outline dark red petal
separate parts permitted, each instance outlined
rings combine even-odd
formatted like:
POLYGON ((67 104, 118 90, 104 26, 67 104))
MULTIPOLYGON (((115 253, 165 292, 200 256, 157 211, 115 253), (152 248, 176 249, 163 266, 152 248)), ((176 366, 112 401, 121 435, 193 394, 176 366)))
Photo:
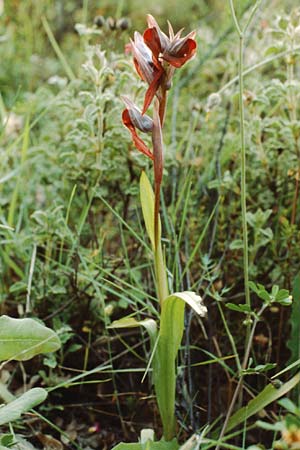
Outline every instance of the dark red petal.
POLYGON ((122 114, 122 120, 124 124, 129 130, 132 136, 132 139, 134 144, 137 149, 148 157, 153 161, 154 157, 152 153, 141 138, 137 135, 135 128, 132 123, 130 117, 129 113, 127 109, 125 109, 122 114))
POLYGON ((160 39, 157 31, 156 28, 149 28, 147 29, 146 29, 143 35, 144 40, 145 44, 149 47, 153 54, 154 58, 158 61, 158 57, 161 52, 162 52, 160 39))
POLYGON ((163 55, 163 59, 173 66, 177 68, 179 68, 183 65, 190 59, 193 57, 196 51, 197 46, 196 42, 192 39, 188 39, 186 42, 179 51, 175 54, 171 54, 167 52, 166 51, 163 55))
POLYGON ((147 90, 145 95, 143 108, 142 113, 143 114, 146 112, 150 105, 160 85, 162 76, 164 72, 164 70, 162 69, 156 73, 154 78, 147 90))

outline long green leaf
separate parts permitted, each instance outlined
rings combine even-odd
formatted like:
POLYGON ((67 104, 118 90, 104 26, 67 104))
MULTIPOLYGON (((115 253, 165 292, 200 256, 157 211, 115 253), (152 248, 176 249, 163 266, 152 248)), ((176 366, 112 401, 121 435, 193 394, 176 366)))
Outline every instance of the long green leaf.
POLYGON ((44 353, 53 352, 59 349, 61 344, 57 334, 52 330, 46 327, 35 320, 29 318, 21 319, 10 318, 10 317, 4 315, 0 317, 0 361, 10 360, 12 359, 20 361, 24 361, 29 359, 38 354, 44 353))
POLYGON ((153 349, 157 336, 157 326, 156 322, 152 319, 146 319, 139 321, 132 317, 125 317, 118 320, 112 322, 110 326, 106 327, 116 329, 121 328, 134 328, 139 327, 141 326, 145 328, 150 337, 151 349, 153 349))
POLYGON ((40 388, 33 388, 8 404, 4 406, 0 407, 0 425, 2 425, 16 420, 20 418, 22 414, 28 411, 43 402, 47 397, 47 390, 40 388))
POLYGON ((176 367, 175 362, 182 337, 184 329, 184 315, 185 303, 194 309, 197 314, 204 316, 206 312, 206 308, 202 305, 202 299, 193 292, 186 291, 186 292, 175 293, 167 297, 162 304, 159 338, 156 352, 153 362, 153 372, 156 395, 164 430, 164 436, 166 440, 170 440, 175 434, 175 414, 176 367))
MULTIPOLYGON (((155 248, 154 229, 154 193, 150 182, 145 172, 142 172, 140 180, 140 196, 142 208, 143 215, 147 232, 153 248, 155 248)), ((159 221, 159 233, 158 242, 160 242, 161 225, 159 221)))
POLYGON ((282 385, 279 389, 275 388, 273 384, 268 384, 260 394, 259 394, 253 399, 244 407, 240 409, 232 416, 227 425, 226 432, 230 431, 232 429, 238 425, 245 422, 248 418, 259 412, 271 403, 275 401, 284 395, 296 386, 300 381, 300 371, 292 378, 287 382, 282 385))

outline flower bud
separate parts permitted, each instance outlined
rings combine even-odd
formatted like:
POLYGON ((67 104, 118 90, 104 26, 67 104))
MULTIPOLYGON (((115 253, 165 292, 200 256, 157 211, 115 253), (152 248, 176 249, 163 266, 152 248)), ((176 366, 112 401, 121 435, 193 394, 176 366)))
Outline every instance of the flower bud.
POLYGON ((116 20, 114 18, 110 17, 109 16, 106 20, 106 24, 109 29, 111 30, 115 30, 116 28, 116 20))
POLYGON ((146 115, 142 115, 139 109, 137 108, 133 108, 135 109, 129 109, 129 114, 133 125, 138 129, 143 132, 151 132, 153 128, 153 123, 152 119, 148 116, 146 115))
POLYGON ((253 324, 253 320, 251 318, 247 318, 243 321, 243 325, 245 326, 249 326, 253 324))
POLYGON ((153 128, 153 123, 152 119, 148 116, 146 115, 142 115, 141 111, 137 107, 128 97, 122 95, 122 99, 125 104, 128 111, 131 122, 133 126, 143 132, 151 132, 153 128))
POLYGON ((105 23, 105 21, 104 17, 99 15, 94 18, 94 25, 99 28, 103 27, 105 23))
POLYGON ((123 31, 127 30, 128 29, 130 25, 130 21, 126 18, 120 18, 117 22, 116 27, 117 25, 117 28, 123 31))

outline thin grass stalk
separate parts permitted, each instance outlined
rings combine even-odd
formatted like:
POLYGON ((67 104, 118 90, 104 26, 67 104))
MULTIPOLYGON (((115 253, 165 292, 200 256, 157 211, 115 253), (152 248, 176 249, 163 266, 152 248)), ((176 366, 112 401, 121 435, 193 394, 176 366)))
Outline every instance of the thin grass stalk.
MULTIPOLYGON (((249 274, 248 276, 249 262, 248 235, 247 220, 246 216, 247 212, 246 197, 247 193, 246 178, 246 152, 245 129, 245 117, 243 96, 244 86, 244 78, 243 74, 244 68, 244 31, 240 27, 236 15, 233 3, 233 0, 229 0, 231 12, 234 24, 239 37, 239 64, 238 68, 239 86, 239 102, 240 124, 241 163, 241 199, 242 219, 243 241, 243 260, 244 278, 245 302, 247 306, 251 307, 249 281, 249 274)), ((248 321, 246 332, 246 347, 249 339, 250 329, 250 321, 248 321)), ((248 21, 246 27, 246 29, 250 23, 248 21)))
POLYGON ((228 423, 232 413, 239 394, 242 388, 244 375, 242 371, 246 369, 248 362, 255 332, 258 323, 262 314, 267 306, 268 305, 264 304, 259 311, 256 316, 253 323, 249 336, 242 365, 242 370, 240 373, 240 377, 229 406, 223 425, 221 431, 218 441, 219 442, 215 450, 220 450, 221 442, 225 434, 228 423))
MULTIPOLYGON (((249 252, 248 245, 247 210, 246 197, 247 193, 246 176, 246 152, 245 129, 245 117, 243 96, 244 84, 244 36, 245 32, 249 26, 259 5, 260 0, 257 1, 243 30, 239 24, 236 15, 233 0, 229 0, 230 8, 232 17, 239 39, 239 64, 238 69, 239 91, 240 132, 241 152, 241 200, 242 218, 243 240, 243 254, 244 276, 245 302, 249 309, 251 308, 248 267, 249 269, 249 252)), ((246 334, 245 352, 242 364, 242 370, 246 370, 248 362, 255 330, 259 319, 265 308, 264 304, 257 315, 251 329, 250 313, 248 316, 246 334)), ((243 372, 241 372, 239 380, 235 390, 222 427, 218 442, 221 441, 225 434, 227 426, 239 394, 243 384, 243 372)), ((219 450, 221 443, 218 443, 216 450, 219 450)))
MULTIPOLYGON (((243 254, 244 276, 245 302, 248 307, 251 308, 249 281, 249 259, 248 238, 247 215, 247 209, 246 198, 247 194, 246 173, 246 152, 245 131, 244 110, 243 91, 244 87, 243 78, 243 60, 244 40, 243 33, 241 33, 239 41, 239 97, 240 119, 241 148, 241 197, 242 217, 243 239, 243 254)), ((248 343, 250 331, 250 320, 248 320, 246 327, 246 344, 248 343)), ((250 319, 249 315, 247 319, 250 319)))

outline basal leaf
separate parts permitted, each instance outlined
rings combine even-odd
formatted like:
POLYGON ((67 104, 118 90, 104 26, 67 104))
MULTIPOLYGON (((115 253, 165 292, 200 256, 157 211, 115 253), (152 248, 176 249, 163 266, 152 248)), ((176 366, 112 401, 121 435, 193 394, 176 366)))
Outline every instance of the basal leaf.
POLYGON ((21 319, 10 318, 10 317, 4 315, 0 317, 0 361, 8 360, 12 359, 22 361, 27 360, 38 354, 52 352, 58 350, 60 347, 60 341, 56 333, 52 330, 46 327, 35 320, 29 318, 21 319))
POLYGON ((0 407, 0 425, 6 424, 10 422, 14 421, 20 418, 22 414, 28 411, 43 402, 47 397, 47 390, 40 388, 33 388, 16 399, 4 406, 0 407))
POLYGON ((202 303, 202 299, 193 292, 186 291, 186 292, 175 293, 169 296, 163 301, 162 305, 159 338, 156 353, 153 362, 153 372, 156 395, 159 408, 163 424, 165 439, 169 440, 174 436, 175 424, 174 412, 175 404, 176 370, 175 362, 182 337, 184 329, 184 314, 185 304, 188 304, 195 312, 201 316, 206 314, 206 308, 202 303))

